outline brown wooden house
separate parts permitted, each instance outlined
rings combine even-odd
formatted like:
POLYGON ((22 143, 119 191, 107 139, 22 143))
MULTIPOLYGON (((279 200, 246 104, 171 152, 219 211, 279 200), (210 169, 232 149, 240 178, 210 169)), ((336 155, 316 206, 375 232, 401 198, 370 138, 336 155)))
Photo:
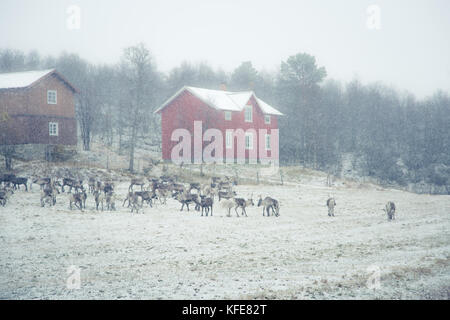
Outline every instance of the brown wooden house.
POLYGON ((20 72, 0 74, 0 145, 8 145, 21 146, 29 150, 37 151, 48 150, 50 146, 77 146, 77 124, 75 116, 75 99, 74 94, 79 91, 72 85, 59 73, 54 69, 49 70, 20 72))

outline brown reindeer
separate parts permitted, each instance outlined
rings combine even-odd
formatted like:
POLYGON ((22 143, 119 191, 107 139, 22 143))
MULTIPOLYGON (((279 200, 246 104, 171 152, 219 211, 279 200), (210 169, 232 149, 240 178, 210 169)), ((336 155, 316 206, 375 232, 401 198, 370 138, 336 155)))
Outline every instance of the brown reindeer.
POLYGON ((136 179, 132 179, 128 190, 131 191, 133 191, 133 186, 135 185, 139 185, 141 187, 141 191, 143 191, 143 188, 145 184, 145 181, 143 179, 139 178, 134 178, 136 179))
POLYGON ((261 195, 260 194, 258 202, 258 207, 261 206, 263 206, 263 216, 265 215, 265 211, 267 212, 267 216, 270 216, 270 210, 272 210, 272 214, 276 216, 279 216, 279 203, 277 200, 270 197, 265 197, 263 200, 261 195))
POLYGON ((104 202, 105 196, 101 191, 97 190, 95 190, 93 195, 96 205, 96 209, 98 212, 98 208, 101 203, 101 211, 105 210, 104 209, 104 202))
POLYGON ((50 185, 46 185, 42 191, 41 190, 41 195, 40 199, 41 207, 44 207, 46 202, 47 203, 51 205, 49 206, 54 206, 56 203, 56 195, 57 191, 50 185))
POLYGON ((86 192, 83 188, 81 192, 72 193, 69 197, 69 206, 71 211, 72 209, 72 204, 76 205, 74 206, 76 207, 82 211, 83 211, 83 206, 85 209, 85 202, 87 197, 86 192))

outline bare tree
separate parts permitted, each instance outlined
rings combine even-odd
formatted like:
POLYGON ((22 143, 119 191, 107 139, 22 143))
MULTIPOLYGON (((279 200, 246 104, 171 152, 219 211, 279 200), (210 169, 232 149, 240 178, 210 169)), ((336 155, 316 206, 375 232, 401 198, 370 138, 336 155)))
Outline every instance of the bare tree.
POLYGON ((130 117, 128 118, 131 131, 129 150, 129 170, 134 172, 134 158, 138 129, 141 124, 141 119, 145 119, 144 112, 149 112, 151 101, 152 103, 151 89, 154 73, 151 54, 143 43, 124 49, 121 66, 122 76, 125 81, 128 88, 128 104, 130 117))

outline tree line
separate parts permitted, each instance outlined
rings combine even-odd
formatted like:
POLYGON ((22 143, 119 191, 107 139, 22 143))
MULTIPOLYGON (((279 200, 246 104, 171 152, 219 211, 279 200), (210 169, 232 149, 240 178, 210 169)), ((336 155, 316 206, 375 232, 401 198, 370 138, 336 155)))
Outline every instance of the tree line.
POLYGON ((119 152, 128 152, 130 157, 129 170, 134 170, 134 152, 137 141, 144 137, 156 146, 161 142, 159 116, 153 114, 153 110, 184 85, 218 89, 224 86, 230 91, 253 90, 257 96, 279 109, 285 116, 279 117, 280 139, 280 163, 285 164, 297 164, 335 174, 340 173, 348 158, 352 167, 357 167, 362 175, 376 178, 384 182, 393 182, 401 185, 422 182, 443 186, 450 186, 450 97, 448 93, 438 90, 430 97, 418 99, 411 93, 398 91, 381 83, 362 84, 357 78, 345 84, 327 77, 326 68, 317 64, 315 57, 306 53, 296 54, 281 62, 278 69, 272 72, 256 70, 250 61, 243 62, 230 73, 212 67, 206 63, 194 63, 184 62, 165 73, 159 71, 149 49, 141 44, 124 49, 119 62, 115 64, 93 64, 73 53, 63 53, 56 57, 52 56, 42 57, 36 50, 27 53, 11 49, 0 49, 0 72, 23 71, 50 68, 55 68, 81 91, 77 98, 76 108, 83 148, 87 151, 94 136, 111 146, 115 141, 119 146, 119 152))

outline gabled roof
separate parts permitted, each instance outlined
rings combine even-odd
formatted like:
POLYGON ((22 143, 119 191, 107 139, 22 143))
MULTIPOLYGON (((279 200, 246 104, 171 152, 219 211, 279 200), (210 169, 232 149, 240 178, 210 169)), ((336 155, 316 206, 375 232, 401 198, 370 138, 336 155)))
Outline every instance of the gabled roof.
POLYGON ((20 72, 0 73, 0 89, 13 89, 24 88, 29 87, 35 84, 39 80, 52 74, 56 74, 69 88, 75 92, 79 91, 72 85, 60 74, 54 69, 48 69, 46 70, 39 70, 20 72))
POLYGON ((264 114, 277 115, 283 115, 282 113, 260 99, 256 97, 253 91, 236 92, 232 92, 220 90, 215 90, 186 86, 185 86, 176 93, 160 106, 154 113, 158 113, 173 101, 177 97, 186 90, 214 109, 230 111, 241 111, 245 106, 252 96, 254 96, 259 106, 264 114))

